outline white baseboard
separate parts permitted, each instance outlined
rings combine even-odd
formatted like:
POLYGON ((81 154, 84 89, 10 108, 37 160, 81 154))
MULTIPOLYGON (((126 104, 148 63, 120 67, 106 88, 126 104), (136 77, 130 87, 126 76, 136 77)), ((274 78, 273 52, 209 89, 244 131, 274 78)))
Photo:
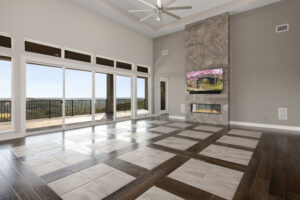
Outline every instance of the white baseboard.
POLYGON ((3 134, 4 133, 0 134, 0 141, 3 141, 16 139, 20 138, 25 137, 25 134, 15 133, 7 133, 3 134))
POLYGON ((185 121, 185 117, 184 116, 180 116, 170 115, 169 118, 171 119, 175 119, 185 121))
POLYGON ((271 129, 285 130, 290 131, 300 131, 300 127, 292 126, 288 126, 278 125, 268 124, 256 123, 244 122, 230 121, 230 124, 233 125, 243 126, 252 127, 262 128, 271 129))

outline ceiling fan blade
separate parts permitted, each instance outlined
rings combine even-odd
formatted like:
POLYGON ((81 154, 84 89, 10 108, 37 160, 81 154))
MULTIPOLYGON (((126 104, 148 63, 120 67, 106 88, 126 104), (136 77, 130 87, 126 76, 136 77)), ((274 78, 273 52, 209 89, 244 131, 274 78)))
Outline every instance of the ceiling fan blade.
POLYGON ((178 0, 169 0, 165 5, 165 7, 167 7, 176 2, 178 0))
POLYGON ((149 6, 155 9, 157 9, 155 6, 143 0, 137 0, 141 2, 141 3, 145 3, 144 4, 149 6))
POLYGON ((162 6, 161 0, 157 0, 157 7, 161 8, 162 6))
POLYGON ((155 13, 151 13, 149 14, 138 21, 142 22, 149 18, 150 17, 154 15, 155 15, 155 13))
POLYGON ((177 19, 181 19, 182 18, 174 14, 167 11, 163 11, 163 13, 177 19))
POLYGON ((154 10, 129 10, 128 12, 132 13, 139 12, 150 12, 154 10))
POLYGON ((170 7, 164 9, 166 10, 175 10, 188 9, 192 9, 192 6, 183 6, 179 7, 170 7))

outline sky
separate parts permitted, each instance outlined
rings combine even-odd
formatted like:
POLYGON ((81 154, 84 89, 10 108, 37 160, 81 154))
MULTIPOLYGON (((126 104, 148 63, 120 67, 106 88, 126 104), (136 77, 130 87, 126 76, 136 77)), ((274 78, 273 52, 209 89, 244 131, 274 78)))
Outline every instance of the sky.
POLYGON ((141 78, 137 78, 137 98, 145 98, 145 79, 141 78))
MULTIPOLYGON (((26 64, 26 77, 27 97, 30 98, 62 98, 63 87, 63 73, 62 68, 50 67, 31 64, 26 64)), ((91 72, 68 69, 66 69, 65 74, 65 90, 66 98, 91 98, 92 94, 92 74, 91 72)), ((131 98, 131 77, 121 76, 116 75, 116 98, 131 98)), ((106 82, 107 78, 106 74, 96 73, 95 76, 95 94, 96 98, 106 98, 106 82)), ((145 79, 137 78, 137 94, 138 98, 145 98, 145 79)), ((0 74, 5 74, 8 72, 3 71, 1 66, 0 74)), ((2 79, 1 75, 0 76, 0 81, 7 82, 7 80, 2 79)), ((2 95, 1 86, 0 91, 2 95)))
POLYGON ((0 60, 0 98, 11 98, 11 61, 8 61, 0 60))
POLYGON ((118 76, 117 74, 116 79, 116 98, 130 98, 131 96, 131 77, 122 76, 118 76))

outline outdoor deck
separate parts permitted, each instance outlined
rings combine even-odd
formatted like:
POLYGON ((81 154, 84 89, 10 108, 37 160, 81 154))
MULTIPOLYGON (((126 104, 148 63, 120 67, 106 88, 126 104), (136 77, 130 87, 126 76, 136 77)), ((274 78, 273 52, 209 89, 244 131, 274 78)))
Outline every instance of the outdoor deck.
MULTIPOLYGON (((26 129, 37 129, 47 127, 52 127, 61 126, 62 124, 62 117, 56 117, 52 118, 48 118, 38 119, 27 120, 26 125, 26 129)), ((92 120, 92 116, 90 115, 78 115, 76 116, 67 116, 65 119, 65 123, 68 124, 76 124, 86 122, 88 122, 92 120)), ((95 120, 98 121, 112 120, 112 117, 107 117, 105 113, 100 113, 95 115, 95 120)), ((117 112, 116 113, 116 117, 119 118, 130 117, 131 115, 131 111, 119 111, 117 112)), ((0 131, 6 130, 10 130, 11 128, 11 122, 0 122, 0 131)), ((147 114, 149 110, 141 109, 137 111, 139 115, 147 114)))

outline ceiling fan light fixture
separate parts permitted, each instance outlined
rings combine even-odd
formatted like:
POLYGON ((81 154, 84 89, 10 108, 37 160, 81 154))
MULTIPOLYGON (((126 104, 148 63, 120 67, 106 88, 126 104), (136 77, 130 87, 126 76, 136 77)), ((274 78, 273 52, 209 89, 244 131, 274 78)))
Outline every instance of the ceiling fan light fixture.
POLYGON ((192 6, 187 6, 171 7, 168 6, 179 0, 167 0, 169 1, 165 4, 162 4, 162 0, 156 0, 156 5, 153 5, 148 2, 145 0, 137 0, 140 2, 148 6, 154 8, 151 10, 130 10, 128 11, 133 13, 136 12, 153 12, 138 21, 142 22, 145 21, 147 19, 152 16, 154 16, 154 19, 158 22, 162 23, 163 19, 163 14, 167 15, 171 17, 179 20, 181 17, 170 12, 169 11, 175 10, 192 9, 192 6))

